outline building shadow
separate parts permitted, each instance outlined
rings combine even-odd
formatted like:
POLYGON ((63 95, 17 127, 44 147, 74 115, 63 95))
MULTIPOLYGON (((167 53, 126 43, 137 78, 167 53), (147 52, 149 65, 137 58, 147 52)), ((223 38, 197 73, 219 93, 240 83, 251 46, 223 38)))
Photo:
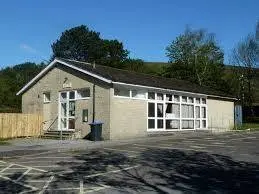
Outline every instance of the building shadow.
MULTIPOLYGON (((203 152, 188 152, 177 150, 166 150, 148 149, 135 158, 130 158, 123 154, 117 152, 97 151, 91 151, 87 153, 79 154, 74 157, 74 163, 64 161, 57 164, 66 168, 70 168, 70 172, 55 176, 55 180, 50 186, 50 188, 59 188, 61 183, 63 185, 82 180, 85 185, 104 185, 117 192, 128 193, 144 192, 167 193, 181 192, 184 193, 259 193, 259 165, 255 163, 251 163, 242 161, 236 161, 232 158, 224 155, 210 154, 203 152), (126 168, 132 166, 136 168, 126 168)), ((55 170, 53 174, 59 174, 61 170, 55 170)))
POLYGON ((16 180, 19 177, 24 173, 15 173, 12 175, 1 177, 0 178, 0 193, 7 194, 11 194, 24 192, 28 192, 28 193, 32 191, 32 189, 25 186, 23 184, 25 184, 26 180, 25 179, 21 182, 20 182, 21 184, 18 184, 12 181, 11 180, 16 180), (9 181, 6 177, 10 178, 10 180, 9 181))

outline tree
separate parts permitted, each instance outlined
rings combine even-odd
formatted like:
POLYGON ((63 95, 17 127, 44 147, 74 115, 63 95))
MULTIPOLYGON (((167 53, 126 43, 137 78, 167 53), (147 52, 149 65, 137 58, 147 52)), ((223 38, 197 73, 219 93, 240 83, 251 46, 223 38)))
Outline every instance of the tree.
POLYGON ((34 63, 28 63, 30 62, 21 64, 11 67, 7 67, 1 70, 0 71, 0 112, 20 112, 21 110, 21 95, 17 96, 16 95, 17 92, 28 82, 36 75, 46 66, 42 63, 38 65, 34 63))
POLYGON ((145 72, 144 61, 140 59, 133 59, 129 58, 125 60, 123 66, 124 64, 124 69, 131 71, 143 73, 147 73, 145 72))
POLYGON ((122 62, 123 62, 127 59, 129 52, 123 48, 123 44, 117 40, 103 40, 103 50, 102 48, 103 53, 103 57, 99 59, 96 60, 97 63, 109 66, 118 68, 122 68, 122 62))
POLYGON ((255 76, 255 68, 259 68, 259 44, 257 40, 256 41, 256 36, 252 34, 250 34, 238 43, 236 47, 233 51, 232 58, 233 62, 238 68, 240 80, 240 94, 242 102, 243 105, 248 106, 250 107, 251 115, 253 115, 253 112, 252 107, 254 91, 253 90, 253 80, 255 76))
POLYGON ((57 57, 67 58, 75 60, 90 62, 95 62, 102 65, 112 66, 116 67, 120 67, 121 63, 126 59, 129 53, 125 48, 124 50, 123 44, 117 40, 106 40, 100 38, 100 33, 91 30, 87 27, 83 25, 76 27, 72 28, 63 32, 60 38, 52 44, 53 55, 52 58, 57 57))
POLYGON ((164 75, 168 77, 173 77, 190 81, 198 84, 202 86, 209 86, 216 89, 222 89, 222 82, 224 82, 222 78, 223 74, 224 67, 223 63, 224 59, 224 54, 216 42, 214 35, 202 29, 196 30, 192 30, 189 28, 187 28, 184 33, 177 37, 166 49, 166 54, 169 59, 170 66, 165 68, 164 75))

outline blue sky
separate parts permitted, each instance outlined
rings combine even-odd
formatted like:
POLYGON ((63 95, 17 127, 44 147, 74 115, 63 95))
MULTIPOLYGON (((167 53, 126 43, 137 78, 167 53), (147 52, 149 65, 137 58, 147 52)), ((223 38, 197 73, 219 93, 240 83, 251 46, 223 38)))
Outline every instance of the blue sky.
POLYGON ((117 39, 123 42, 125 46, 130 52, 130 56, 142 59, 146 61, 167 61, 165 54, 165 47, 177 36, 182 33, 187 25, 195 29, 200 28, 204 28, 211 32, 215 33, 219 43, 226 53, 226 62, 228 62, 228 56, 231 52, 231 50, 240 39, 255 30, 256 21, 259 19, 259 0, 217 0, 213 1, 203 0, 190 1, 184 0, 180 1, 166 0, 132 0, 128 1, 116 0, 97 0, 93 1, 77 0, 70 1, 60 0, 46 0, 42 1, 28 0, 21 1, 9 0, 1 2, 0 11, 0 68, 9 65, 18 64, 27 61, 39 62, 44 60, 48 60, 51 54, 51 45, 60 35, 65 30, 83 24, 96 31, 100 32, 102 37, 108 39, 117 39))

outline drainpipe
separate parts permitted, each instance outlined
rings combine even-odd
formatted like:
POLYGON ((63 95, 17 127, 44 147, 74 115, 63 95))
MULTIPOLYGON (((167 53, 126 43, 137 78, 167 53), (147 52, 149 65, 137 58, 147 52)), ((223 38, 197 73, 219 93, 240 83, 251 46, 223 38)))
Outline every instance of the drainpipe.
MULTIPOLYGON (((93 110, 92 108, 93 114, 92 121, 94 124, 95 118, 95 81, 93 77, 93 107, 92 105, 93 110)), ((93 69, 95 69, 95 62, 93 62, 93 69)))

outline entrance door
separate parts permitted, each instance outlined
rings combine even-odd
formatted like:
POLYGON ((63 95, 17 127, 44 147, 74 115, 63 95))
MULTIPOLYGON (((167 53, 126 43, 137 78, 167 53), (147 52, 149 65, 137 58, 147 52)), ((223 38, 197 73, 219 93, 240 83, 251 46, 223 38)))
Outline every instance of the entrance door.
POLYGON ((59 130, 65 130, 63 131, 74 130, 75 128, 75 91, 66 91, 64 92, 60 92, 59 95, 59 130))

